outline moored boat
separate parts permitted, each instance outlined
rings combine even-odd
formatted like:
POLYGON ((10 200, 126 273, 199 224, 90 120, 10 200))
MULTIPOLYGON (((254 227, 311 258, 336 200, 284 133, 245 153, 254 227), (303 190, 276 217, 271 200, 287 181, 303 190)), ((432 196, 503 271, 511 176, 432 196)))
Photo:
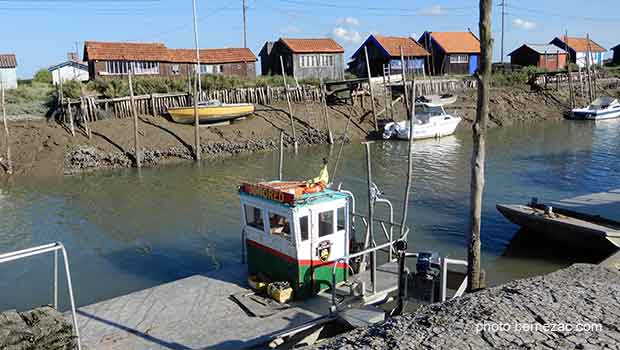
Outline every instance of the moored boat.
MULTIPOLYGON (((198 104, 198 115, 200 123, 210 123, 227 121, 253 114, 255 110, 255 106, 252 104, 240 103, 242 104, 227 104, 216 101, 209 101, 209 102, 198 104)), ((167 109, 173 121, 184 124, 192 124, 195 122, 194 111, 194 107, 175 107, 167 109)))
MULTIPOLYGON (((451 95, 443 96, 436 96, 423 96, 419 98, 416 104, 416 111, 413 129, 413 139, 416 140, 432 138, 436 138, 453 135, 462 119, 448 114, 442 106, 456 102, 456 96, 451 95)), ((410 136, 409 131, 409 121, 402 121, 388 123, 384 126, 383 139, 390 139, 395 138, 397 139, 408 140, 410 136)))
POLYGON ((570 114, 572 119, 591 120, 600 120, 616 118, 620 118, 620 102, 616 99, 608 96, 604 96, 598 98, 585 108, 577 108, 572 110, 570 114))
POLYGON ((524 228, 531 232, 543 234, 548 238, 564 245, 608 254, 620 248, 620 223, 594 215, 585 214, 565 209, 539 204, 534 201, 528 205, 508 204, 497 204, 496 209, 511 222, 524 228))

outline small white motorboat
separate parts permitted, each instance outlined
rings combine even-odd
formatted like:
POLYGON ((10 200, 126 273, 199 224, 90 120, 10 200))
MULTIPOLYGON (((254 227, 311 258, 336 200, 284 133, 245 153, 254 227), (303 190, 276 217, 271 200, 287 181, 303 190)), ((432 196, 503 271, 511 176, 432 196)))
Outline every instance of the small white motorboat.
MULTIPOLYGON (((446 112, 442 106, 456 102, 456 96, 445 97, 439 96, 429 96, 418 99, 416 103, 416 111, 413 129, 413 139, 416 140, 432 138, 438 138, 454 134, 455 131, 462 119, 451 115, 446 112)), ((409 121, 389 122, 384 127, 383 138, 387 140, 393 138, 405 140, 409 140, 409 121)))
POLYGON ((571 110, 571 115, 572 119, 589 120, 600 120, 616 118, 620 117, 620 104, 617 99, 607 96, 598 98, 585 108, 579 108, 571 110))

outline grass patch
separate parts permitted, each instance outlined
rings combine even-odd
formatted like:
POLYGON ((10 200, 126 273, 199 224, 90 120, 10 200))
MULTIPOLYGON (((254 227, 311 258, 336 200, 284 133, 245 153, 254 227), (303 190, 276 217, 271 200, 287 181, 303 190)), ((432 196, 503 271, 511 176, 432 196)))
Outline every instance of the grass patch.
POLYGON ((54 98, 54 90, 51 84, 32 81, 19 81, 17 89, 8 90, 6 91, 7 115, 45 115, 53 104, 54 98))

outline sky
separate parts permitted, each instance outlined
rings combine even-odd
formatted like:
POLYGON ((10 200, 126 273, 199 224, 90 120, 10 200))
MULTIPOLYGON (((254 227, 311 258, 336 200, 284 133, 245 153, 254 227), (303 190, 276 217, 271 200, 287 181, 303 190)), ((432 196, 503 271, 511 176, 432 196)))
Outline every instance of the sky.
MULTIPOLYGON (((75 51, 77 46, 82 55, 84 40, 146 42, 162 42, 171 48, 192 48, 193 44, 192 0, 0 0, 0 53, 16 53, 18 61, 18 77, 29 78, 38 70, 63 62, 68 52, 75 51)), ((336 0, 247 0, 248 47, 257 55, 264 42, 282 37, 332 37, 346 49, 346 55, 350 56, 370 34, 409 36, 417 38, 425 31, 472 31, 478 34, 478 1, 454 0, 336 0)), ((524 43, 546 43, 568 30, 569 36, 584 36, 588 32, 592 39, 608 49, 620 43, 620 0, 589 0, 585 9, 583 0, 505 0, 505 55, 524 43)), ((197 7, 200 47, 207 48, 243 46, 242 0, 197 0, 197 7)), ((501 57, 501 0, 495 0, 493 11, 494 60, 499 61, 501 57)))

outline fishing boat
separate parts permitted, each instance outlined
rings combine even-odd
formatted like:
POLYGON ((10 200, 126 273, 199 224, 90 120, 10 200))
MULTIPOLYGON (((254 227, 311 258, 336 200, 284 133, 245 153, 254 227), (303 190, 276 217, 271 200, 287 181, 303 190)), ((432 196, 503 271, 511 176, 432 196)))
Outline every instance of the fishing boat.
MULTIPOLYGON (((413 129, 413 139, 416 140, 432 138, 438 138, 454 134, 455 131, 462 119, 460 117, 452 116, 445 111, 444 106, 456 102, 456 96, 452 95, 434 95, 432 96, 423 96, 417 99, 416 104, 416 111, 413 129)), ((409 121, 389 122, 384 126, 383 139, 395 139, 408 140, 410 136, 409 129, 409 121)))
POLYGON ((616 118, 620 118, 620 102, 615 98, 604 96, 598 98, 585 108, 581 108, 573 109, 570 114, 572 119, 587 120, 602 120, 616 118))
MULTIPOLYGON (((255 110, 255 106, 252 104, 243 103, 239 104, 226 104, 216 100, 214 100, 198 104, 198 115, 200 123, 212 123, 228 121, 232 120, 252 114, 255 110)), ((173 121, 184 124, 192 124, 195 122, 194 111, 194 107, 176 107, 172 108, 166 108, 173 121)))
POLYGON ((510 221, 532 232, 540 233, 563 245, 600 253, 607 254, 620 249, 620 222, 604 218, 600 216, 581 213, 571 210, 538 203, 534 198, 528 205, 510 204, 497 204, 496 209, 510 221))

